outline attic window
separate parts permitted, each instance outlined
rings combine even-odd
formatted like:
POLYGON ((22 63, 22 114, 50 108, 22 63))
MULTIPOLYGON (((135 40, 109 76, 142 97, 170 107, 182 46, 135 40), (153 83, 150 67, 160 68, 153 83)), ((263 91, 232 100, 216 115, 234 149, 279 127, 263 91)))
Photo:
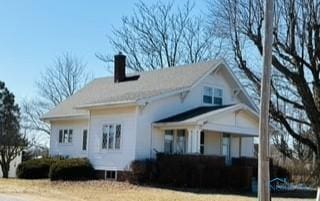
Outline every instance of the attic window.
POLYGON ((213 94, 213 89, 210 87, 204 87, 203 98, 203 103, 210 104, 214 103, 213 102, 212 96, 213 94))
POLYGON ((223 103, 223 90, 220 88, 214 88, 206 86, 203 89, 203 102, 204 104, 217 105, 222 105, 223 103))
POLYGON ((222 89, 215 88, 214 91, 214 104, 217 105, 222 105, 222 99, 223 93, 222 89))

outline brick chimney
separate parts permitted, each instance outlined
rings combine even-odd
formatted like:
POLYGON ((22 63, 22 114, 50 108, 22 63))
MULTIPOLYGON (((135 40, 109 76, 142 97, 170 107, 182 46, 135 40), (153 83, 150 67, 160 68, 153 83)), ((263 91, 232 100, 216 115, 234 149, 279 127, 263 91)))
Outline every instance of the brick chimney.
POLYGON ((126 56, 119 52, 118 54, 114 56, 114 82, 117 83, 122 82, 126 80, 126 74, 125 70, 126 64, 126 56))

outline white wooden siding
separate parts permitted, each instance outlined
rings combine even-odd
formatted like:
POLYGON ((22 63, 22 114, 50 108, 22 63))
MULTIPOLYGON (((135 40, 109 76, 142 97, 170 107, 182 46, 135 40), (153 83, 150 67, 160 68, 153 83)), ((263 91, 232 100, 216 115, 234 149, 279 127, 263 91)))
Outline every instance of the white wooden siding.
POLYGON ((103 110, 92 111, 91 116, 89 136, 89 157, 95 169, 108 170, 125 170, 129 168, 130 164, 135 158, 134 152, 135 154, 136 134, 136 107, 131 107, 129 108, 123 108, 103 110), (121 141, 120 150, 110 150, 110 151, 101 149, 102 143, 102 126, 109 123, 121 123, 121 141))
POLYGON ((87 156, 87 152, 82 151, 82 137, 83 131, 84 129, 88 129, 88 121, 86 120, 71 120, 67 121, 57 121, 51 122, 51 126, 50 147, 50 155, 55 156, 55 155, 59 155, 71 157, 85 157, 87 156), (59 143, 59 130, 62 129, 71 129, 73 130, 72 139, 72 143, 62 144, 64 143, 59 143))

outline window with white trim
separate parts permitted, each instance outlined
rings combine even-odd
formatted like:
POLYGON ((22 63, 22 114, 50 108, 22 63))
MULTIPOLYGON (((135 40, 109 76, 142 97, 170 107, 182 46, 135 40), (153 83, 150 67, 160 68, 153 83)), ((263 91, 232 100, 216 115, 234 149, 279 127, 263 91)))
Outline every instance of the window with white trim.
POLYGON ((169 153, 170 154, 174 152, 173 148, 174 142, 174 131, 172 130, 165 130, 164 141, 164 151, 165 153, 169 153))
POLYGON ((206 86, 203 89, 203 103, 207 104, 222 105, 223 103, 223 90, 219 88, 214 88, 206 86))
POLYGON ((204 87, 203 92, 203 103, 210 104, 214 103, 213 102, 212 98, 213 94, 213 89, 210 87, 204 87))
POLYGON ((62 144, 67 144, 72 143, 73 131, 72 129, 60 129, 59 132, 59 143, 62 144))
POLYGON ((222 105, 223 103, 223 99, 222 101, 223 97, 223 90, 218 88, 214 88, 214 96, 213 101, 215 105, 222 105))
POLYGON ((176 141, 176 153, 182 154, 186 152, 186 131, 183 129, 179 129, 177 130, 176 141))
POLYGON ((82 143, 82 150, 85 151, 87 150, 87 143, 88 133, 87 129, 85 129, 83 130, 82 143))
POLYGON ((109 150, 118 150, 120 149, 121 139, 121 124, 107 124, 103 126, 102 139, 102 149, 109 150))

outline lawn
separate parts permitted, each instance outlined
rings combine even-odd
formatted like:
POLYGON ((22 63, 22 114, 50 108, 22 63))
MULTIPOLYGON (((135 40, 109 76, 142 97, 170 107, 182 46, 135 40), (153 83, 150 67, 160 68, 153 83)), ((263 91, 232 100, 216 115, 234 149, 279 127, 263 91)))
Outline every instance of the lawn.
MULTIPOLYGON (((0 179, 0 196, 8 196, 14 198, 23 198, 26 200, 49 201, 67 200, 70 201, 128 201, 126 200, 135 201, 165 201, 167 200, 182 201, 188 200, 193 201, 203 201, 207 200, 214 201, 255 201, 257 198, 245 196, 233 195, 226 195, 214 193, 194 193, 147 187, 137 186, 122 182, 98 181, 76 182, 51 182, 47 180, 32 180, 0 179)), ((297 201, 303 199, 293 199, 275 198, 272 200, 283 201, 297 201)), ((310 201, 313 199, 306 199, 305 201, 310 201)))

